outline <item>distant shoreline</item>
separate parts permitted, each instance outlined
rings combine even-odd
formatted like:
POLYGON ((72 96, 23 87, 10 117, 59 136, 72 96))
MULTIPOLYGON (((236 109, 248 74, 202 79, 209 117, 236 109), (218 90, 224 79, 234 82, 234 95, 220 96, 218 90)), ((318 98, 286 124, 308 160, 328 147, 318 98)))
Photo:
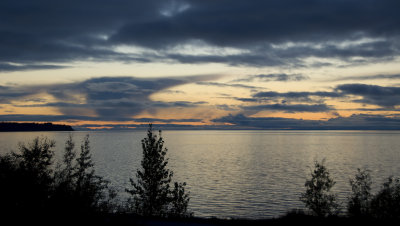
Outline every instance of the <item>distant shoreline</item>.
POLYGON ((74 130, 71 126, 67 125, 60 125, 49 123, 27 123, 7 122, 0 122, 0 132, 20 132, 31 131, 29 132, 38 131, 74 131, 74 130))

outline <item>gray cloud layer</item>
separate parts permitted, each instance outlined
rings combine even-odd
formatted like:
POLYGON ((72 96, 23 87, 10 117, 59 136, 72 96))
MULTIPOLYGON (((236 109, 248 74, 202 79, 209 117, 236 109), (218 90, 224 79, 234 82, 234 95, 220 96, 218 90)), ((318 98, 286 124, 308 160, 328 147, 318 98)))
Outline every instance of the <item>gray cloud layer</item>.
POLYGON ((393 108, 397 105, 400 105, 400 87, 384 87, 376 85, 354 84, 346 84, 337 86, 337 90, 342 92, 343 94, 361 96, 363 99, 355 101, 357 102, 376 105, 389 108, 393 108))
MULTIPOLYGON (((34 86, 14 87, 0 86, 0 103, 8 104, 15 100, 29 100, 33 94, 48 93, 58 101, 49 103, 42 103, 36 99, 37 104, 23 105, 18 107, 56 107, 60 112, 73 118, 78 118, 90 109, 97 115, 96 120, 127 120, 145 110, 152 111, 156 109, 173 107, 179 108, 193 107, 207 103, 205 102, 190 102, 184 101, 166 102, 154 101, 149 98, 152 94, 175 86, 198 81, 205 81, 215 76, 206 75, 204 76, 194 76, 170 78, 158 78, 148 79, 128 77, 105 77, 89 79, 81 82, 66 84, 57 84, 46 86, 34 86), (83 103, 76 97, 77 93, 85 99, 83 103)), ((87 119, 84 115, 81 119, 87 119)))
POLYGON ((294 119, 283 118, 261 117, 256 118, 254 117, 248 117, 239 113, 238 115, 230 115, 213 120, 216 122, 230 123, 235 125, 235 128, 250 129, 306 129, 335 129, 344 130, 351 129, 349 130, 358 129, 373 130, 388 129, 392 129, 396 130, 400 129, 400 117, 388 117, 376 115, 367 115, 365 114, 353 115, 349 117, 340 117, 331 119, 327 121, 294 119))
POLYGON ((22 1, 4 0, 0 2, 0 71, 19 70, 57 67, 56 63, 83 60, 120 61, 133 61, 146 62, 170 60, 186 63, 198 63, 215 62, 238 65, 279 65, 304 66, 302 59, 310 56, 351 60, 352 57, 362 57, 352 62, 361 63, 368 61, 384 61, 400 55, 399 30, 400 18, 398 11, 400 4, 398 0, 339 0, 335 1, 315 0, 300 1, 296 0, 249 1, 241 0, 179 0, 163 1, 149 0, 143 1, 135 0, 129 1, 119 0, 111 1, 99 0, 55 2, 51 0, 22 1), (233 47, 243 51, 235 54, 214 54, 206 55, 175 53, 168 50, 173 47, 188 43, 199 43, 220 47, 233 47), (157 54, 144 53, 128 54, 118 52, 113 49, 116 45, 129 45, 131 44, 155 50, 157 54), (15 67, 15 63, 23 64, 15 67))
POLYGON ((370 104, 380 106, 386 108, 393 108, 398 105, 400 105, 400 87, 387 87, 375 85, 359 84, 343 84, 339 85, 331 91, 302 92, 291 92, 281 93, 272 91, 264 92, 258 92, 252 95, 252 98, 236 98, 245 102, 252 102, 275 101, 282 99, 286 102, 287 101, 317 102, 324 101, 324 98, 343 98, 358 97, 351 101, 358 103, 370 104), (311 97, 316 97, 320 99, 315 100, 311 97))

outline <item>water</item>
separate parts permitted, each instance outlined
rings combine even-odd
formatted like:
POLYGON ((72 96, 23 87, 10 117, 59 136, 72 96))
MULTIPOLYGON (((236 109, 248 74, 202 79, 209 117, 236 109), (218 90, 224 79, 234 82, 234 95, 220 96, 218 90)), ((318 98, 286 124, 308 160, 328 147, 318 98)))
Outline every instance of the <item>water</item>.
MULTIPOLYGON (((349 179, 356 173, 356 169, 366 167, 370 169, 374 184, 373 188, 375 192, 389 175, 400 176, 400 131, 162 131, 168 151, 169 162, 168 167, 175 172, 173 180, 187 183, 187 189, 190 193, 190 208, 197 217, 242 218, 266 218, 277 217, 293 209, 305 207, 299 200, 299 196, 305 190, 304 183, 310 175, 314 160, 326 159, 325 163, 337 184, 333 187, 344 207, 350 190, 349 179)), ((120 191, 121 200, 126 199, 125 188, 129 188, 129 178, 133 178, 142 158, 141 141, 145 136, 145 131, 133 132, 72 132, 78 147, 86 133, 90 135, 93 158, 96 164, 97 173, 110 180, 113 186, 120 191)), ((45 136, 56 141, 56 158, 60 157, 69 132, 22 132, 20 133, 0 133, 0 153, 6 153, 18 149, 18 142, 28 142, 38 136, 45 136)))

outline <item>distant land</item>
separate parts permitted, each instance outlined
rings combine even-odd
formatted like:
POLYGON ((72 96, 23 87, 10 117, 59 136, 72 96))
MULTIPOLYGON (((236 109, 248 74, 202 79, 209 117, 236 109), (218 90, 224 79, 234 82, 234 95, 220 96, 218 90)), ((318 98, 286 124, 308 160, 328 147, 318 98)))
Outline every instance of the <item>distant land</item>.
POLYGON ((8 132, 29 131, 74 131, 74 130, 71 126, 67 125, 58 125, 50 123, 27 123, 7 122, 0 122, 0 132, 8 132))

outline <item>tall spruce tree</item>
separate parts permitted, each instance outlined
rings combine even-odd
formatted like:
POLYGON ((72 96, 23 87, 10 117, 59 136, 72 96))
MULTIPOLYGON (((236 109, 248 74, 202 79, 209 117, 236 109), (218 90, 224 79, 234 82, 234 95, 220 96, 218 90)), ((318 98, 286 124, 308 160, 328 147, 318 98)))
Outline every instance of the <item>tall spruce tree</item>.
POLYGON ((132 210, 136 213, 143 216, 147 216, 170 217, 168 216, 180 217, 190 215, 187 211, 187 206, 189 201, 189 197, 184 190, 185 183, 176 183, 173 189, 170 185, 173 174, 171 170, 167 169, 168 159, 166 158, 167 150, 164 146, 164 141, 161 135, 161 131, 159 131, 159 136, 155 135, 154 136, 152 124, 150 124, 147 133, 147 137, 142 140, 143 158, 141 162, 142 169, 137 169, 136 176, 137 181, 130 179, 133 189, 126 189, 127 192, 132 195, 129 201, 132 210))

